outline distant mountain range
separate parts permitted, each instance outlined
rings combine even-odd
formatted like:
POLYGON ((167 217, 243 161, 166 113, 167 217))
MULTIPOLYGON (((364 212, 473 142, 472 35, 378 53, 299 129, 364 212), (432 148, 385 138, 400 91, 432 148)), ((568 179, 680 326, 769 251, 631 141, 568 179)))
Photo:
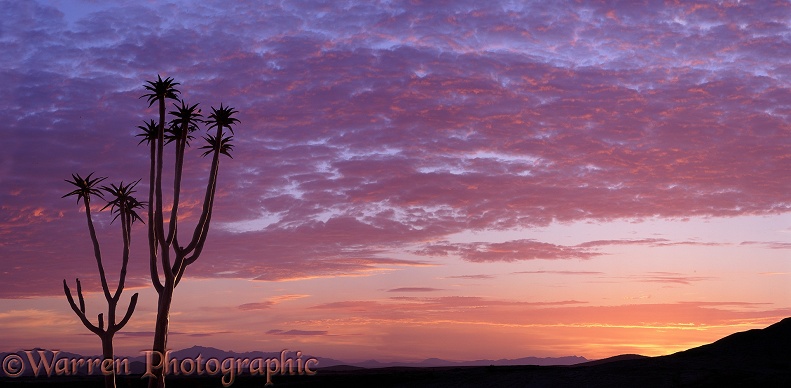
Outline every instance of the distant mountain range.
MULTIPOLYGON (((450 361, 438 359, 429 359, 416 363, 383 363, 373 360, 351 364, 328 358, 317 357, 319 374, 311 376, 277 376, 278 380, 290 386, 310 386, 447 387, 467 386, 486 387, 516 386, 525 387, 547 386, 626 387, 638 386, 642 388, 683 386, 706 387, 734 386, 767 387, 791 387, 791 317, 767 327, 733 334, 710 344, 665 356, 651 357, 636 355, 622 355, 600 360, 589 361, 582 357, 537 358, 531 357, 509 360, 450 361)), ((204 358, 264 358, 279 357, 280 352, 228 352, 213 348, 196 346, 171 353, 174 358, 196 358, 199 353, 204 358)), ((134 373, 142 373, 144 356, 130 358, 134 373)), ((242 381, 234 386, 260 386, 260 379, 253 376, 248 382, 242 381)), ((45 385, 50 379, 31 379, 28 383, 45 385)), ((61 353, 63 357, 82 357, 75 354, 61 353)), ((141 380, 132 376, 132 382, 141 380)), ((23 352, 16 353, 26 359, 23 352)), ((293 351, 286 356, 295 357, 293 351)), ((1 353, 3 359, 9 353, 1 353)), ((304 360, 311 355, 303 355, 304 360)))
MULTIPOLYGON (((487 366, 491 365, 502 366, 525 365, 540 365, 544 366, 555 365, 572 365, 587 362, 586 358, 578 356, 568 356, 564 357, 549 357, 545 358, 529 357, 514 359, 483 360, 465 361, 452 361, 435 358, 430 358, 420 362, 411 363, 405 362, 390 362, 384 363, 373 360, 356 363, 345 363, 348 365, 365 368, 406 367, 434 367, 457 366, 487 366)), ((336 366, 341 364, 329 364, 322 364, 326 367, 336 366)))
MULTIPOLYGON (((528 357, 516 359, 483 360, 465 361, 452 361, 435 358, 431 358, 418 362, 380 362, 374 359, 361 362, 346 362, 330 358, 302 354, 302 360, 306 360, 312 357, 318 359, 318 369, 336 367, 333 369, 343 369, 347 367, 368 369, 394 367, 435 367, 458 366, 484 366, 495 365, 499 366, 516 365, 573 365, 588 361, 585 357, 575 356, 538 358, 540 357, 528 357)), ((189 348, 170 352, 169 357, 180 360, 188 358, 195 360, 199 355, 204 361, 213 358, 221 360, 231 357, 235 359, 276 358, 281 357, 281 352, 264 352, 260 351, 242 352, 225 351, 217 348, 200 346, 194 346, 189 348)), ((130 365, 131 374, 141 374, 145 372, 146 355, 141 355, 133 357, 118 356, 122 358, 128 358, 130 365)), ((66 352, 59 352, 56 358, 81 359, 100 359, 97 355, 87 356, 66 352)), ((39 351, 45 351, 45 356, 51 360, 53 355, 50 351, 37 348, 32 351, 35 362, 39 362, 39 351)), ((28 364, 28 357, 24 350, 14 352, 28 364)), ((26 365, 24 376, 32 376, 32 370, 26 365)), ((284 356, 296 359, 295 351, 289 351, 284 356)), ((9 353, 0 353, 0 358, 5 358, 9 353)))

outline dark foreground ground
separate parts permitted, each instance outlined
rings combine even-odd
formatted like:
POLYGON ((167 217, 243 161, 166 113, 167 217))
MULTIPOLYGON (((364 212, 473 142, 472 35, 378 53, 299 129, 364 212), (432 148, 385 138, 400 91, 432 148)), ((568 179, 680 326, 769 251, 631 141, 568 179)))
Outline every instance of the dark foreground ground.
MULTIPOLYGON (((757 370, 746 370, 719 368, 678 367, 678 365, 654 366, 634 360, 594 366, 560 367, 523 366, 405 368, 392 368, 349 370, 319 370, 316 375, 288 376, 277 375, 272 377, 273 387, 642 387, 791 387, 791 369, 761 368, 757 370)), ((8 379, 0 380, 0 387, 104 387, 100 376, 87 377, 51 377, 8 379)), ((192 377, 188 378, 171 376, 167 381, 167 387, 180 388, 222 387, 219 376, 192 377)), ((238 376, 231 387, 263 387, 267 381, 264 376, 238 376)), ((146 387, 148 382, 136 376, 119 376, 118 388, 146 387)))

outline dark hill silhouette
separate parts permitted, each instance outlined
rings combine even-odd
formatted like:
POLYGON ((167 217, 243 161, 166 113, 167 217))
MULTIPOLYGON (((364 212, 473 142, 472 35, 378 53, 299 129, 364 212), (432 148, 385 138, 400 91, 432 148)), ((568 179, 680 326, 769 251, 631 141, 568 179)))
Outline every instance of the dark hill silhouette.
POLYGON ((706 361, 710 362, 714 360, 721 365, 731 367, 743 367, 747 365, 761 366, 766 365, 776 365, 791 368, 791 318, 786 318, 781 321, 763 329, 754 329, 737 333, 723 338, 713 343, 673 354, 665 357, 672 361, 692 362, 699 361, 706 361))
POLYGON ((594 366, 619 361, 641 359, 651 358, 650 357, 636 354, 624 354, 622 355, 614 356, 612 357, 575 364, 574 366, 594 366))
POLYGON ((643 387, 700 386, 791 386, 791 318, 787 318, 764 329, 754 329, 743 332, 736 333, 709 344, 665 356, 640 358, 625 355, 599 361, 611 360, 603 363, 596 362, 580 364, 567 373, 581 383, 590 386, 623 386, 639 385, 643 387))

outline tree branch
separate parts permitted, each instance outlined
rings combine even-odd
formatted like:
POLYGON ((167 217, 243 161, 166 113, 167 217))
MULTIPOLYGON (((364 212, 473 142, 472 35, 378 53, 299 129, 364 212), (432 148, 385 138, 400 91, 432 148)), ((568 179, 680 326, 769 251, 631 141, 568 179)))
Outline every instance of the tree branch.
POLYGON ((125 209, 121 209, 120 214, 123 244, 122 253, 122 264, 117 288, 115 293, 113 296, 113 300, 116 304, 124 288, 125 280, 127 273, 127 265, 129 260, 131 237, 130 231, 131 227, 131 221, 128 214, 127 215, 125 209))
POLYGON ((67 298, 69 304, 71 308, 82 322, 84 326, 97 335, 102 336, 103 331, 95 326, 89 321, 87 319, 84 313, 84 307, 82 312, 75 303, 70 290, 67 284, 65 278, 63 281, 64 292, 67 298))
POLYGON ((89 197, 85 197, 83 201, 85 208, 89 232, 93 245, 95 258, 96 260, 100 276, 101 283, 106 299, 110 301, 111 297, 102 262, 102 258, 98 240, 92 220, 90 209, 90 201, 89 197))
MULTIPOLYGON (((76 280, 77 288, 77 292, 80 305, 80 310, 84 315, 85 311, 85 305, 83 296, 81 288, 81 284, 78 278, 76 280)), ((65 283, 65 278, 64 281, 65 283)))
POLYGON ((138 293, 135 293, 132 297, 126 313, 122 320, 118 324, 114 326, 114 332, 115 332, 121 329, 126 325, 135 309, 138 298, 138 293))
POLYGON ((169 225, 169 230, 166 243, 171 244, 177 232, 177 217, 180 195, 180 188, 182 177, 184 156, 185 152, 186 142, 189 129, 188 123, 186 120, 182 125, 181 133, 176 145, 176 155, 174 179, 174 195, 173 206, 171 210, 171 215, 169 225))
MULTIPOLYGON (((195 228, 192 239, 188 245, 179 253, 184 256, 185 256, 192 252, 202 237, 205 240, 204 232, 208 230, 207 226, 208 224, 207 219, 211 211, 214 197, 218 170, 220 148, 218 147, 214 152, 209 179, 206 190, 202 212, 198 223, 195 228)), ((222 125, 217 125, 217 138, 222 139, 222 125)))
POLYGON ((150 141, 150 169, 148 211, 148 232, 150 271, 151 279, 155 289, 159 294, 163 291, 163 286, 159 278, 157 267, 158 257, 157 253, 158 249, 158 242, 155 231, 154 212, 153 206, 154 202, 156 165, 156 140, 150 141))
POLYGON ((170 262, 168 253, 169 245, 165 238, 164 231, 163 197, 162 188, 163 159, 164 147, 165 104, 165 103, 165 96, 159 99, 159 110, 160 118, 157 142, 157 159, 156 163, 157 169, 156 173, 155 196, 155 233, 161 249, 161 258, 163 271, 166 278, 173 276, 170 270, 170 262))

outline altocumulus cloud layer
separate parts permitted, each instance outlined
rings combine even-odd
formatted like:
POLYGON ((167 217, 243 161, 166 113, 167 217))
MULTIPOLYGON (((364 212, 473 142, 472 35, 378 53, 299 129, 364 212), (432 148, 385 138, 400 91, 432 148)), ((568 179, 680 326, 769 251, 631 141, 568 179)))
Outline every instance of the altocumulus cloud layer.
MULTIPOLYGON (((140 97, 143 82, 159 75, 176 77, 187 103, 201 102, 204 112, 222 102, 238 109, 241 123, 236 129, 234 159, 222 160, 219 193, 208 248, 189 276, 221 276, 268 280, 360 274, 388 267, 430 265, 449 253, 474 262, 596 257, 596 244, 568 247, 527 239, 496 244, 447 242, 448 236, 462 231, 522 228, 569 221, 779 214, 791 209, 789 104, 791 8, 784 3, 715 1, 686 4, 596 2, 420 1, 349 2, 345 1, 133 3, 89 9, 91 4, 7 1, 0 24, 0 120, 4 149, 0 171, 0 236, 2 297, 58 294, 61 278, 92 274, 83 215, 72 201, 59 198, 70 189, 63 179, 73 172, 98 174, 127 182, 147 177, 147 151, 135 141, 136 126, 155 116, 140 97), (425 260, 407 260, 394 253, 407 251, 424 255, 425 260)), ((207 163, 193 147, 188 170, 186 219, 194 222, 207 163)), ((109 256, 117 247, 117 227, 106 219, 99 221, 109 256)), ((139 246, 131 284, 146 285, 145 249, 139 246)), ((133 238, 144 247, 142 227, 133 238)))

